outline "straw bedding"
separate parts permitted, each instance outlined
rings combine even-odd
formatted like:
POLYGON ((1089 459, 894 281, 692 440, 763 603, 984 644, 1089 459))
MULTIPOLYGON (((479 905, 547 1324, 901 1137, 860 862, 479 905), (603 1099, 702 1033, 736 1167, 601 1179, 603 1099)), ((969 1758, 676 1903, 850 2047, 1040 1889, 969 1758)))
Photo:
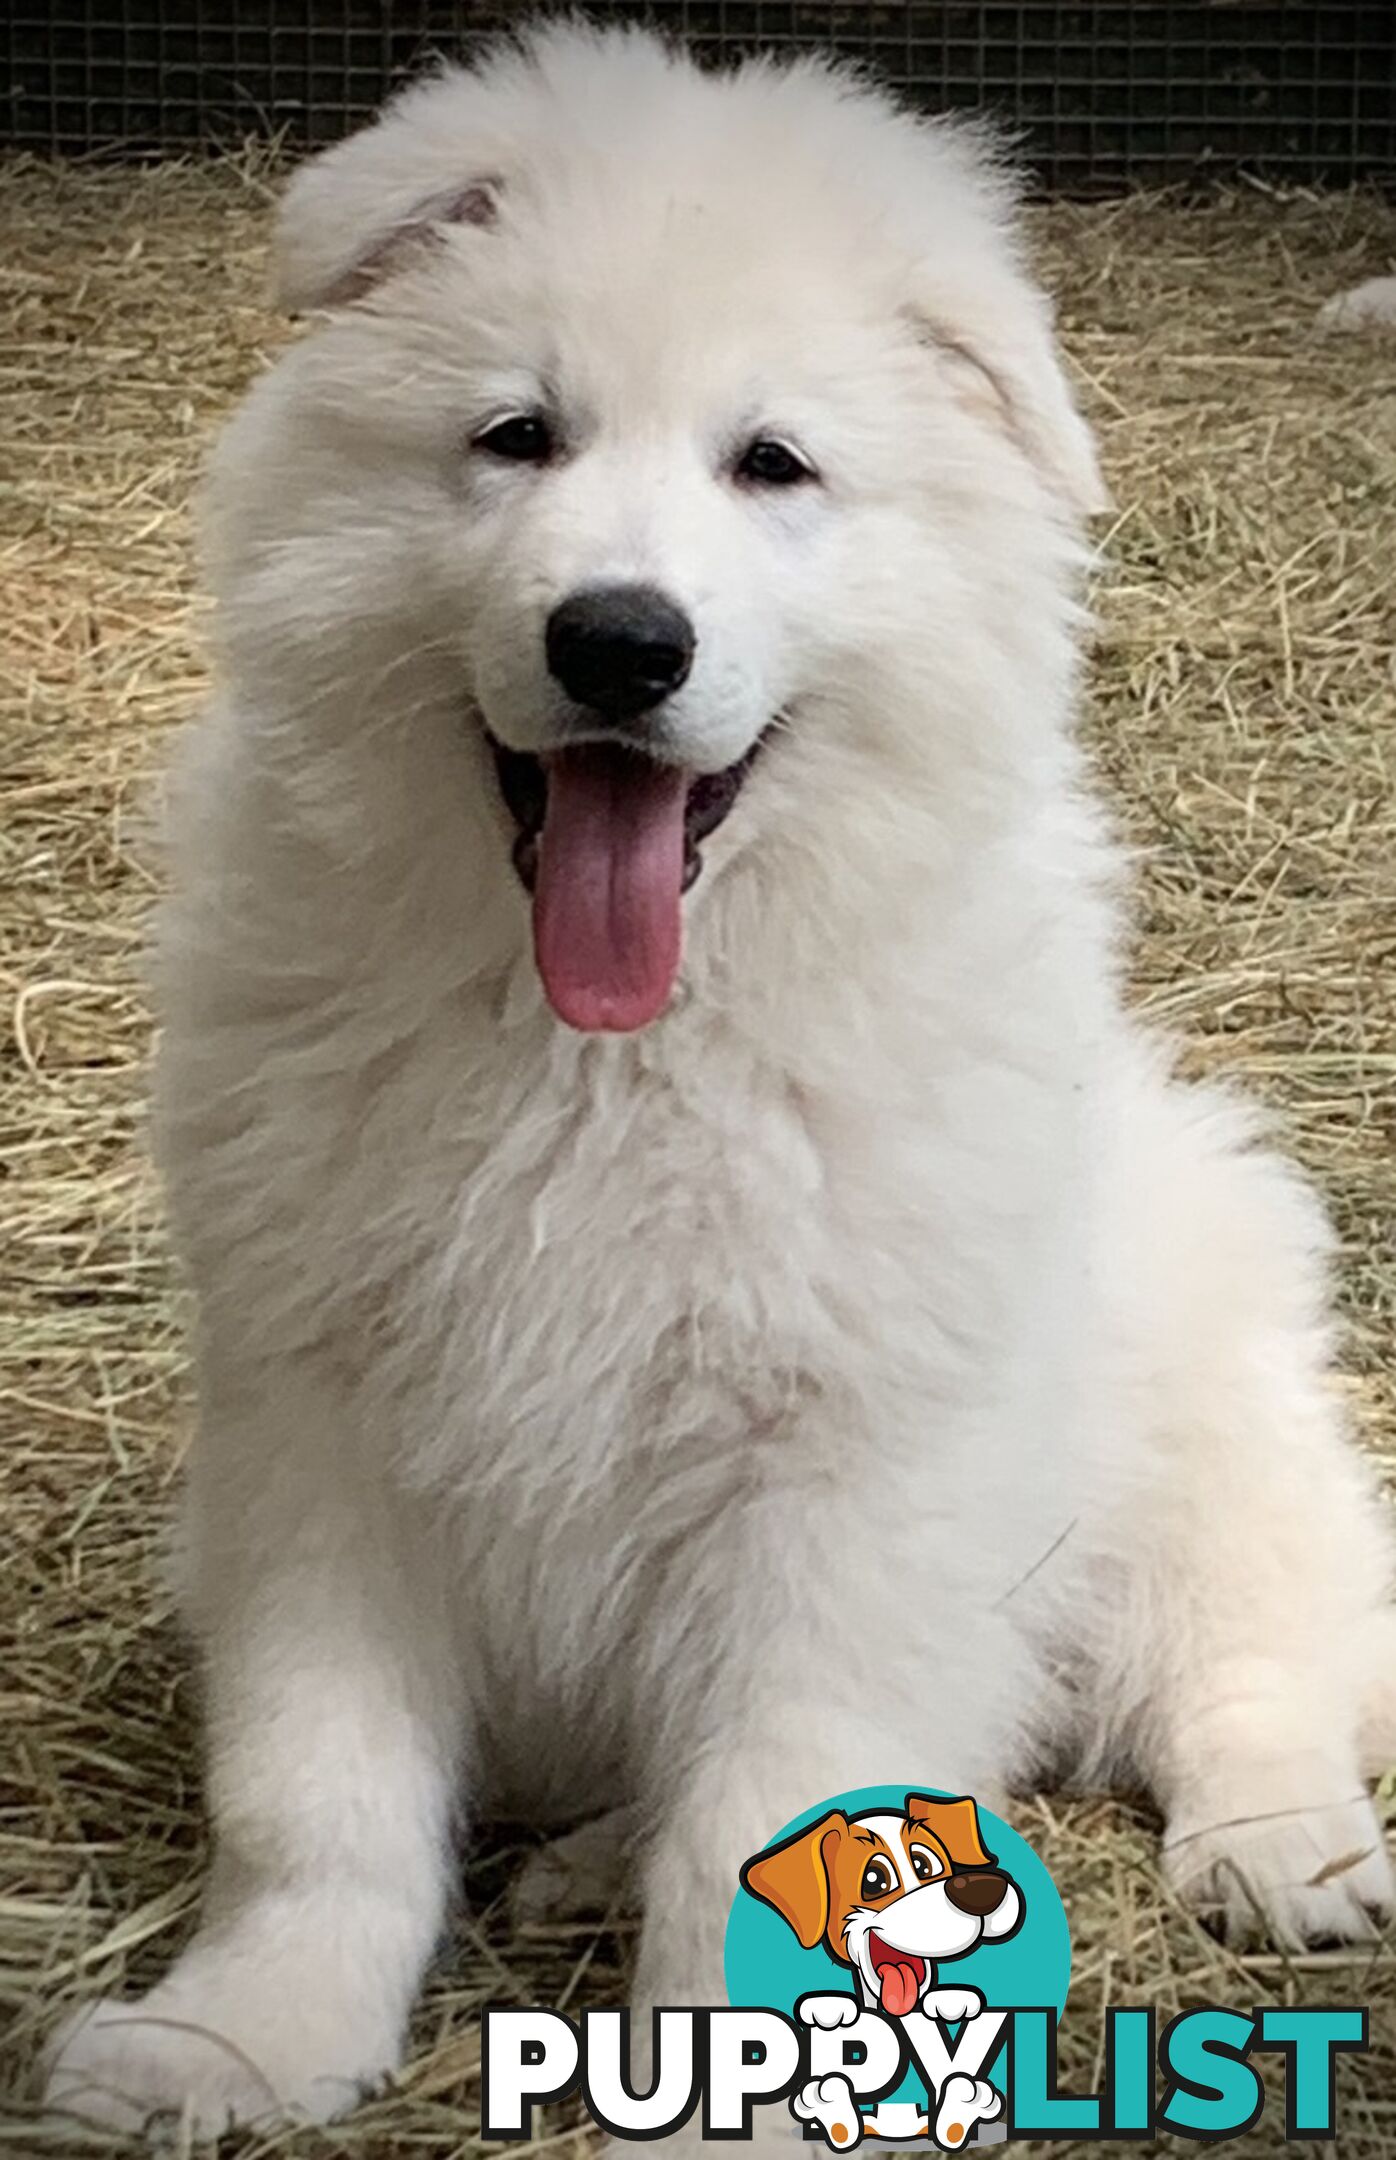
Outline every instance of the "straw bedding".
MULTIPOLYGON (((201 691, 200 614, 189 571, 188 488, 209 430, 281 334, 260 303, 270 169, 250 157, 219 165, 118 170, 14 164, 0 172, 0 309, 4 309, 3 638, 0 1139, 5 1288, 0 1319, 0 1721, 0 2150, 25 2156, 81 2149, 27 2112, 34 2058, 55 2016, 83 1991, 148 1982, 189 1927, 204 1844, 191 1684, 161 1579, 161 1527, 189 1425, 182 1310, 141 1137, 142 1072, 150 1031, 140 984, 140 924, 154 885, 137 844, 172 729, 201 691)), ((1145 1007, 1183 1032, 1194 1068, 1231 1076, 1264 1100, 1333 1203, 1342 1235, 1346 1386, 1367 1439, 1395 1468, 1396 818, 1392 571, 1396 533, 1396 342, 1315 334, 1315 309, 1330 291, 1389 265, 1391 213, 1361 197, 1275 199, 1252 192, 1194 207, 1157 199, 1039 212, 1039 239, 1105 445, 1118 505, 1100 584, 1091 737, 1139 859, 1137 985, 1145 1007)), ((1059 1875, 1074 1923, 1078 1962, 1064 2040, 1066 2090, 1097 2073, 1100 2003, 1363 2001, 1373 2012, 1373 2054, 1341 2069, 1346 2160, 1396 2153, 1396 1948, 1297 1961, 1228 1955, 1171 1908, 1157 1877, 1147 1813, 1091 1797, 1023 1803, 1018 1819, 1059 1875)), ((525 1841, 497 1829, 465 1871, 466 1899, 418 2020, 402 2084, 345 2128, 241 2140, 240 2155, 452 2156, 472 2148, 478 2005, 489 1996, 567 2005, 616 1999, 630 1948, 630 1925, 511 1928, 506 1893, 525 1841)), ((543 2141, 581 2155, 587 2140, 564 2111, 543 2141)), ((1273 2154, 1282 2136, 1274 2114, 1234 2149, 1273 2154)))

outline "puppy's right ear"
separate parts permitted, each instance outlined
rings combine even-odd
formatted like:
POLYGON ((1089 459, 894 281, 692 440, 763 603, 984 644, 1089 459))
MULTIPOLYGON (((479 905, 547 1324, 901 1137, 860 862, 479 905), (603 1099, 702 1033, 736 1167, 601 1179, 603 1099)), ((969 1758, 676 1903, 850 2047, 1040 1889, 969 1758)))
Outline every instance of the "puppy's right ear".
POLYGON ((278 303, 291 313, 346 304, 370 289, 414 251, 450 225, 492 226, 498 213, 502 143, 497 108, 479 76, 453 68, 411 87, 364 130, 308 161, 292 178, 281 203, 275 239, 275 292, 278 303))
POLYGON ((804 1948, 811 1949, 820 1942, 828 1926, 830 1911, 829 1865, 832 1852, 849 1829, 846 1816, 836 1809, 807 1829, 749 1859, 739 1871, 743 1887, 773 1907, 792 1928, 804 1948))

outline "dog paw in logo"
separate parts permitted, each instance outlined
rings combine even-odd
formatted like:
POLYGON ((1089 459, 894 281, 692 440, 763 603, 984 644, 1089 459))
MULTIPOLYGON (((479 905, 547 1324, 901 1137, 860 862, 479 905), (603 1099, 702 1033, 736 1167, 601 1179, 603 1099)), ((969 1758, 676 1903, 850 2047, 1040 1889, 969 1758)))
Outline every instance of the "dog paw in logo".
POLYGON ((970 1798, 882 1786, 842 1794, 807 1812, 743 1864, 726 1940, 726 1985, 733 2005, 762 2005, 787 2012, 805 2030, 810 2074, 789 2097, 790 2112, 805 2134, 842 2153, 868 2143, 919 2140, 946 2152, 1003 2141, 1004 2096, 995 2077, 1011 2010, 1043 2006, 1059 2016, 1069 1982, 1070 1937, 1060 1897, 1040 1860, 1017 1834, 970 1798))

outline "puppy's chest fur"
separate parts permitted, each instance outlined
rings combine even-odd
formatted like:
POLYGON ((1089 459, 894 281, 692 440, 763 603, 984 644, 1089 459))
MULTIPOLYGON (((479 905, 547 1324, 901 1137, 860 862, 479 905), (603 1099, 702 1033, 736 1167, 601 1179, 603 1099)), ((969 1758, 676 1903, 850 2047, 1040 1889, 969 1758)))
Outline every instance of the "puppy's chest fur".
MULTIPOLYGON (((701 1439, 706 1463, 780 1435, 818 1389, 839 1385, 853 1401, 936 1388, 972 1333, 986 1337, 1002 1300, 1002 1241, 994 1236, 995 1189, 1021 1177, 972 1094, 950 1106, 918 1075, 901 1103, 884 1079, 876 1114, 850 1088, 826 1085, 697 1015, 656 1042, 581 1041, 542 1024, 495 1034, 461 1012, 441 1017, 377 1061, 343 1044, 335 1084, 306 1104, 295 1176, 281 1148, 264 1219, 251 1228, 247 1284, 259 1284, 268 1328, 304 1323, 331 1332, 378 1404, 397 1459, 414 1481, 507 1481, 515 1507, 594 1495, 612 1474, 628 1484, 675 1449, 701 1439), (286 1250, 299 1252, 301 1281, 283 1281, 286 1250), (289 1212, 299 1227, 292 1247, 276 1231, 289 1212)), ((845 1048, 833 1068, 857 1075, 860 1061, 845 1048)))
MULTIPOLYGON (((671 1447, 701 1435, 710 1462, 731 1444, 777 1434, 825 1369, 880 1371, 918 1237, 905 1188, 877 1196, 866 1160, 857 1179, 836 1143, 840 1113, 776 1071, 705 1049, 681 1075, 621 1043, 566 1044, 537 1063, 478 1072, 461 1096, 453 1133, 439 1113, 422 1135, 395 1193, 398 1261, 379 1281, 377 1324, 361 1335, 367 1384, 415 1401, 414 1469, 435 1479, 459 1467, 556 1499, 559 1479, 581 1500, 617 1476, 630 1483, 671 1447), (891 1206, 898 1235, 868 1235, 867 1215, 891 1206)), ((412 1124, 405 1102, 389 1114, 399 1138, 412 1124)), ((353 1301, 360 1278, 349 1270, 344 1293, 353 1301)))
MULTIPOLYGON (((480 1700, 541 1704, 523 1754, 547 1726, 614 1737, 622 1684, 661 1612, 703 1636, 718 1623, 708 1609, 753 1524, 772 1503, 800 1520, 814 1493, 825 1493, 830 1535, 838 1536, 848 1493, 873 1461, 899 1484, 905 1516, 934 1506, 941 1485, 895 1468, 899 1440, 934 1451, 935 1398, 967 1400, 966 1341, 998 1305, 997 1259, 978 1247, 927 1130, 893 1110, 878 1121, 727 1040, 723 1029, 659 1055, 653 1044, 579 1043, 553 1032, 475 1069, 449 1116, 413 1099, 424 1074, 449 1068, 426 1048, 380 1108, 398 1139, 393 1203, 399 1243, 373 1326, 345 1328, 362 1362, 357 1387, 411 1487, 452 1511, 460 1525, 458 1580, 481 1661, 480 1700), (871 1428, 875 1455, 857 1443, 871 1428)), ((507 1733, 490 1744, 504 1791, 530 1789, 528 1762, 513 1763, 507 1733)), ((345 1319, 354 1321, 359 1273, 345 1254, 345 1319)), ((946 1491, 961 1489, 970 1466, 944 1459, 946 1491)))

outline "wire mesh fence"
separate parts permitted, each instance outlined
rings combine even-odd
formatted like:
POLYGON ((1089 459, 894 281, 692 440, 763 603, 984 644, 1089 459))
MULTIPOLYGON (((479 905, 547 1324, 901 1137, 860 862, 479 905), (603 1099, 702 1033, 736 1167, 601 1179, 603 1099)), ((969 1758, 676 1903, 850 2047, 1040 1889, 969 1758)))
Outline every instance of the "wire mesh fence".
MULTIPOLYGON (((1053 0, 678 0, 603 0, 588 11, 601 18, 642 17, 684 36, 709 59, 760 47, 822 46, 865 59, 927 107, 991 107, 1020 129, 1029 161, 1047 186, 1078 192, 1106 191, 1134 181, 1176 180, 1245 168, 1283 180, 1396 182, 1396 0, 1279 0, 1175 0, 1175 4, 1066 5, 1053 0)), ((8 63, 0 130, 13 143, 53 152, 173 150, 279 133, 312 146, 333 139, 374 111, 384 94, 439 52, 467 52, 472 42, 531 11, 499 0, 86 0, 9 0, 0 34, 8 63)))

